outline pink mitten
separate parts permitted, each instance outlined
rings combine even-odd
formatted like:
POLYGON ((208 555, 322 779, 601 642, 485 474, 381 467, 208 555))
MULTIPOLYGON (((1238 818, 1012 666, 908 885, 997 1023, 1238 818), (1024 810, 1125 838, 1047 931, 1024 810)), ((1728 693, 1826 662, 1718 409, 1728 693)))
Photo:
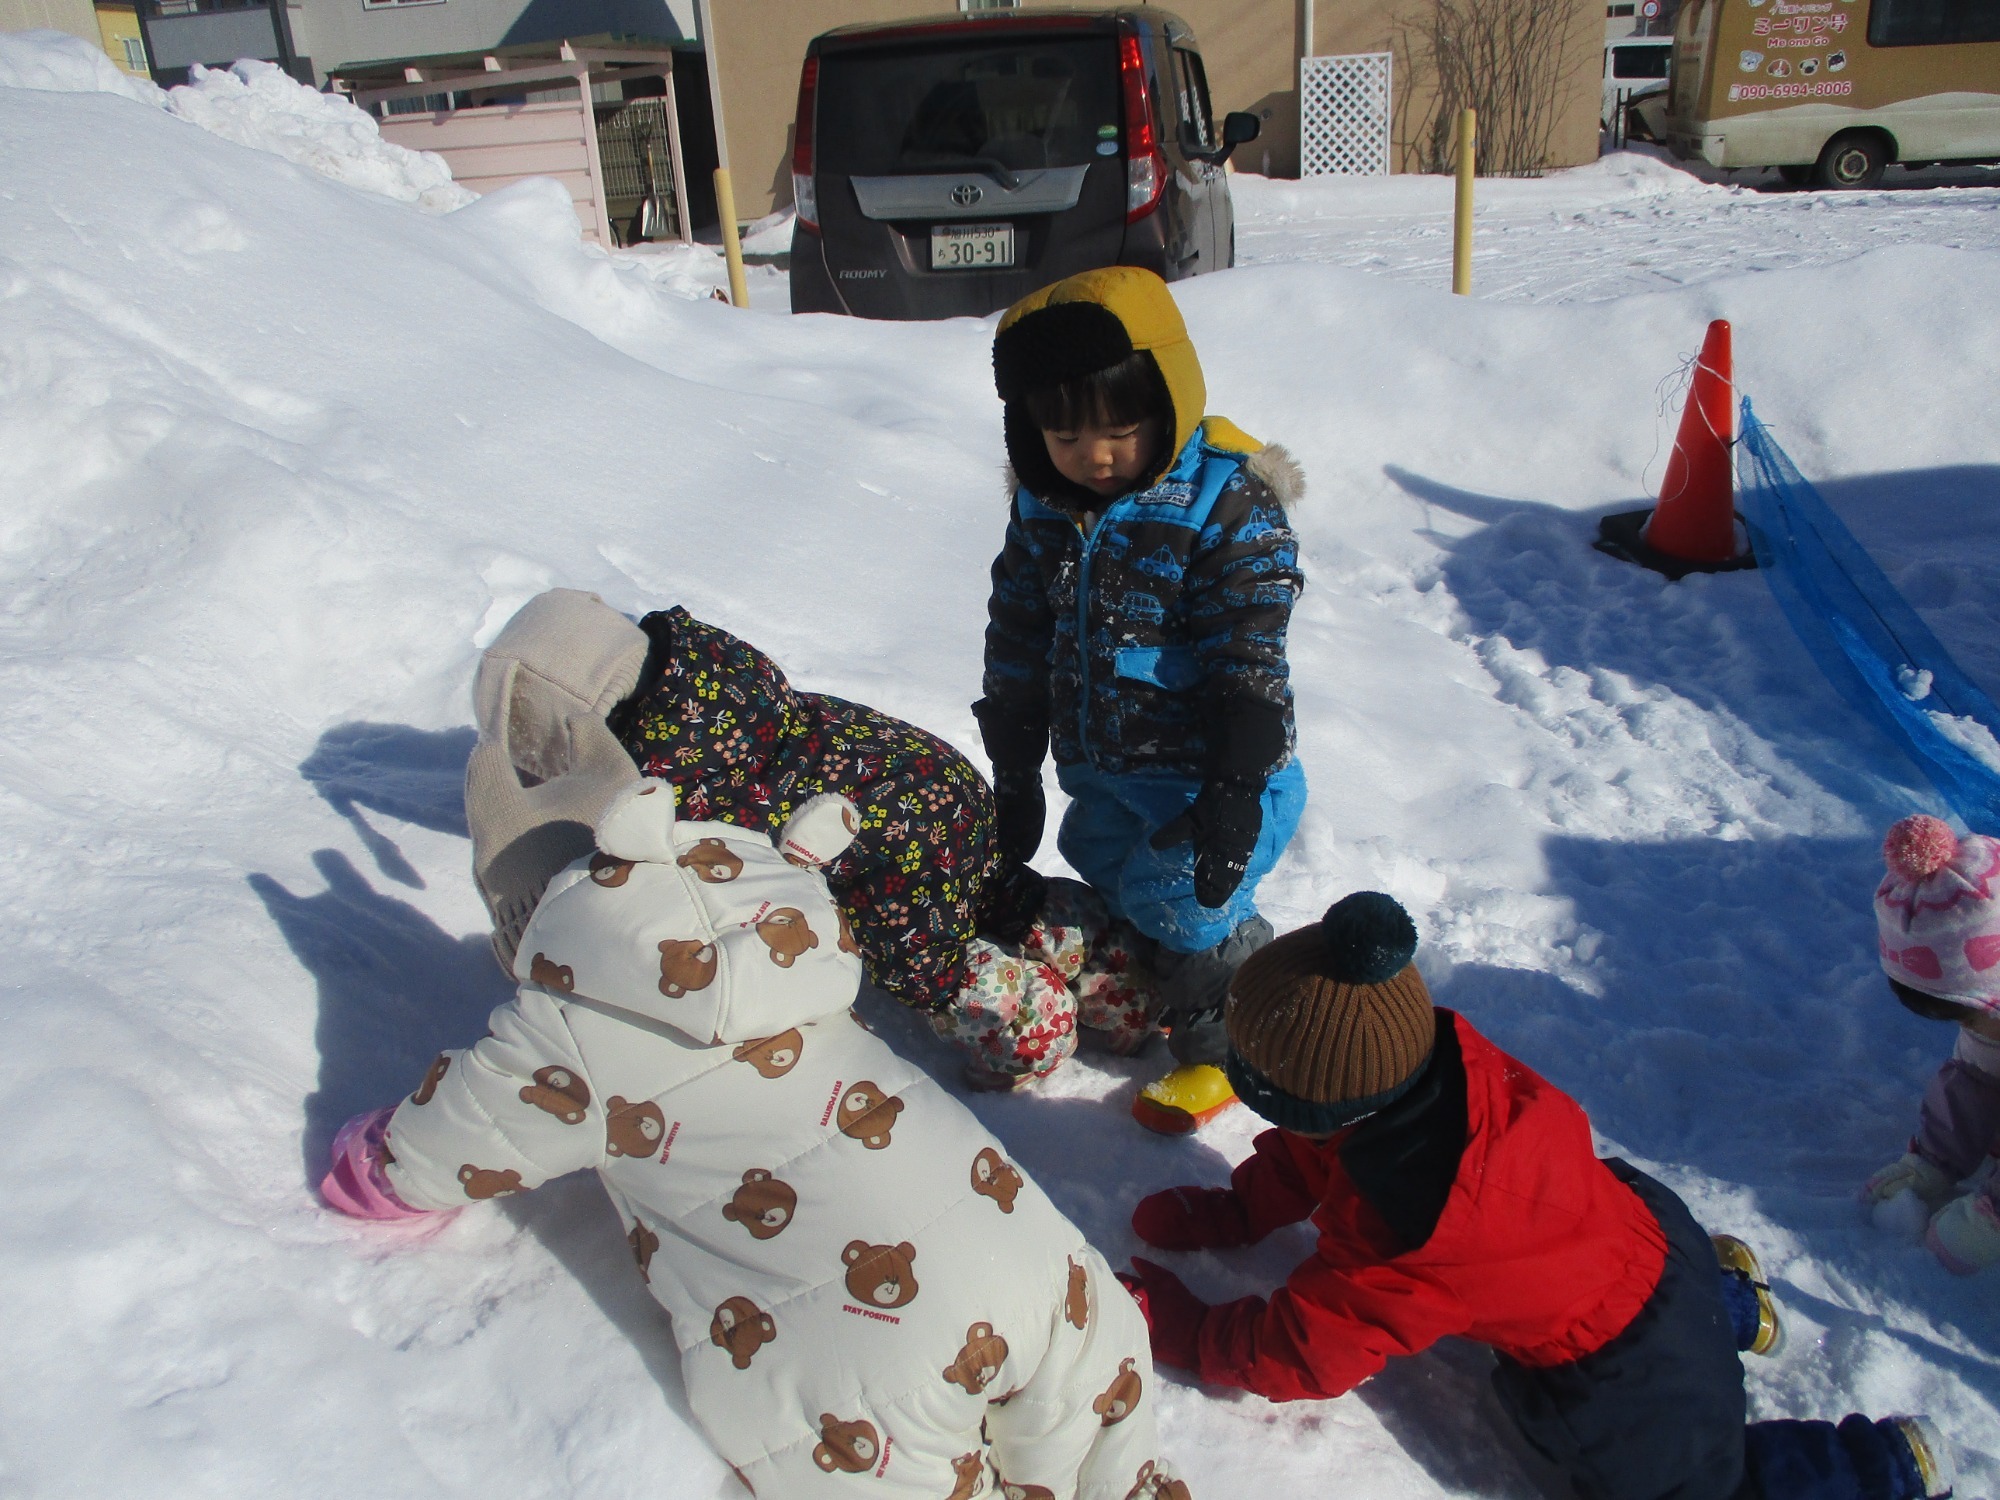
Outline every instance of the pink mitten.
POLYGON ((1968 1276, 2000 1261, 2000 1220, 1992 1200, 1982 1192, 1959 1198, 1932 1217, 1926 1236, 1926 1245, 1946 1269, 1955 1275, 1968 1276))
POLYGON ((347 1215, 372 1220, 390 1220, 420 1216, 428 1211, 411 1208, 399 1199, 384 1176, 387 1128, 396 1106, 390 1105, 352 1118, 339 1130, 333 1144, 331 1165, 320 1186, 325 1203, 347 1215))

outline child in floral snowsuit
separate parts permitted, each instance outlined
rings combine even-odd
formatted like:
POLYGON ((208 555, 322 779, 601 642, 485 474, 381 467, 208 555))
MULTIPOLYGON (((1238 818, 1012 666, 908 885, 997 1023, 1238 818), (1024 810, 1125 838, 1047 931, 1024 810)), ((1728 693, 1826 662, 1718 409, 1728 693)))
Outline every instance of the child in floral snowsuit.
POLYGON ((1074 882, 1047 882, 1026 867, 1003 862, 993 839, 993 792, 962 755, 929 733, 864 705, 792 688, 779 666, 755 647, 675 606, 639 622, 650 644, 636 689, 609 714, 609 726, 643 773, 674 782, 689 819, 722 821, 769 833, 808 797, 834 791, 856 804, 860 837, 824 872, 853 929, 870 980, 900 1002, 929 1016, 937 1033, 973 1054, 966 1078, 977 1087, 998 1088, 1050 1072, 1076 1049, 1078 1024, 1106 1032, 1111 1051, 1129 1051, 1148 1031, 1153 988, 1130 929, 1112 922, 1100 899, 1074 882))

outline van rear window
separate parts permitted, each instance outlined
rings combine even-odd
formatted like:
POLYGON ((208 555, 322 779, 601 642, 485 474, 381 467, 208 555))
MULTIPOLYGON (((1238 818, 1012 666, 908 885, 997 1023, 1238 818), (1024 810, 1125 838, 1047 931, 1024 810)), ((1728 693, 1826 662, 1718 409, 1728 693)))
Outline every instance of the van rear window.
POLYGON ((1883 47, 2000 41, 2000 0, 1872 0, 1867 37, 1871 46, 1883 47))
POLYGON ((1116 141, 1119 123, 1118 62, 1114 37, 979 42, 823 54, 815 120, 820 170, 868 176, 943 171, 983 162, 1014 170, 1082 165, 1097 159, 1100 142, 1116 141))
POLYGON ((1613 49, 1613 77, 1617 79, 1664 79, 1668 77, 1671 47, 1667 45, 1637 47, 1618 47, 1613 49))

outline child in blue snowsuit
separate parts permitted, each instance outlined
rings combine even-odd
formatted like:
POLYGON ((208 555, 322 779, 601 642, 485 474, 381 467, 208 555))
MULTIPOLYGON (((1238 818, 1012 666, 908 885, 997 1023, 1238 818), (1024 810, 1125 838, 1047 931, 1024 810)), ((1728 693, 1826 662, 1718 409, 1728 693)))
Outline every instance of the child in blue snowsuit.
POLYGON ((1001 320, 993 356, 1015 486, 1005 544, 993 567, 982 698, 974 708, 994 770, 1001 854, 1024 863, 1039 848, 1046 820, 1041 765, 1050 750, 1071 805, 1059 832, 1059 850, 1111 909, 1158 945, 1153 964, 1178 1069, 1143 1093, 1134 1113, 1153 1129, 1184 1131, 1231 1101, 1222 1059, 1221 1006, 1233 968, 1272 936, 1253 895, 1292 837, 1306 798, 1305 778, 1297 760, 1285 644, 1290 613, 1303 582, 1285 506, 1303 486, 1290 457, 1203 413, 1206 391, 1193 348, 1166 284, 1141 268, 1113 267, 1066 278, 1017 303, 1001 320))

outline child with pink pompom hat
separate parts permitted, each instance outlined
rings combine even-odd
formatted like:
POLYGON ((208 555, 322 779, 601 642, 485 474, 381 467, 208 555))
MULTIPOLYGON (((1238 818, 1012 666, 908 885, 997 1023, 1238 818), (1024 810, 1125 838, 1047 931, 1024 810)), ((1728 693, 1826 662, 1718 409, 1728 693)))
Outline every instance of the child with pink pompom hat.
POLYGON ((2000 1148, 2000 840, 1976 834, 1960 838, 1939 818, 1914 815, 1893 825, 1884 841, 1885 875, 1875 895, 1880 961, 1894 992, 1907 1009, 1927 1018, 1958 1023, 1957 1045, 1926 1091, 1917 1129, 1904 1156, 1869 1177, 1861 1196, 1872 1208, 1910 1192, 1928 1216, 1925 1243, 1954 1274, 1969 1275, 2000 1261, 2000 1171, 1975 1191, 1959 1197, 1957 1187, 2000 1148))

